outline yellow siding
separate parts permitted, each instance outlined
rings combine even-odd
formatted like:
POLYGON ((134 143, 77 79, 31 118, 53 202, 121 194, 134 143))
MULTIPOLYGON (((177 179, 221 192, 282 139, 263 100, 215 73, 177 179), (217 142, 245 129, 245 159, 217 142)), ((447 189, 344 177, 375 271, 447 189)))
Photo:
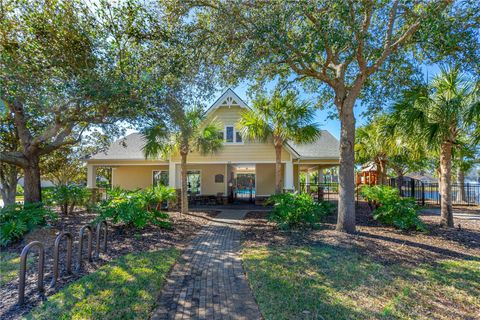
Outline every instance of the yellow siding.
MULTIPOLYGON (((201 174, 201 194, 206 195, 215 195, 220 192, 225 193, 225 184, 227 179, 225 174, 226 168, 225 164, 192 164, 187 166, 188 170, 200 170, 201 174), (215 178, 214 180, 216 174, 220 174, 224 175, 224 183, 215 183, 215 178)), ((181 172, 180 165, 177 165, 176 168, 177 172, 176 181, 177 188, 181 188, 181 172)))
POLYGON ((144 165, 142 166, 119 166, 114 168, 112 172, 112 185, 120 187, 124 189, 130 190, 134 190, 140 188, 146 188, 152 186, 152 170, 163 170, 168 171, 168 166, 148 166, 144 165))
MULTIPOLYGON (((262 195, 267 195, 274 194, 275 190, 275 164, 260 164, 256 163, 256 194, 261 196, 262 195)), ((282 184, 283 186, 283 181, 284 165, 282 165, 282 184)))
MULTIPOLYGON (((224 148, 216 154, 210 155, 202 155, 195 151, 189 154, 187 161, 190 162, 222 162, 224 163, 230 161, 233 163, 240 162, 249 162, 254 163, 258 161, 265 162, 271 162, 275 161, 275 152, 273 143, 250 142, 246 141, 242 144, 224 144, 224 148)), ((213 112, 206 121, 216 121, 223 131, 225 126, 235 126, 240 117, 240 113, 243 109, 234 106, 232 107, 221 107, 213 112)), ((290 154, 284 149, 282 153, 282 161, 291 161, 290 154)), ((180 155, 176 155, 172 157, 172 161, 176 162, 180 161, 180 155)))

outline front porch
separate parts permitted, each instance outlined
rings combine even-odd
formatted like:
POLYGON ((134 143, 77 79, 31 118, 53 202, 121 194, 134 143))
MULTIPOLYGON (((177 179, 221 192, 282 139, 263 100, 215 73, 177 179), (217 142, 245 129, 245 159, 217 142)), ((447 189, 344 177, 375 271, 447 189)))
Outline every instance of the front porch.
MULTIPOLYGON (((260 203, 275 192, 275 162, 258 162, 254 163, 236 162, 227 162, 225 163, 188 163, 187 168, 187 185, 190 201, 194 204, 224 204, 237 202, 260 203)), ((165 185, 180 190, 181 186, 181 170, 180 163, 159 161, 157 162, 151 161, 138 163, 104 162, 93 163, 89 162, 87 166, 87 186, 95 191, 99 189, 99 178, 97 173, 100 168, 107 168, 111 170, 110 186, 129 190, 142 189, 158 185, 165 185)), ((336 164, 318 161, 306 163, 289 161, 283 161, 282 166, 281 182, 285 191, 299 191, 311 182, 323 181, 327 178, 331 179, 331 171, 336 164)))

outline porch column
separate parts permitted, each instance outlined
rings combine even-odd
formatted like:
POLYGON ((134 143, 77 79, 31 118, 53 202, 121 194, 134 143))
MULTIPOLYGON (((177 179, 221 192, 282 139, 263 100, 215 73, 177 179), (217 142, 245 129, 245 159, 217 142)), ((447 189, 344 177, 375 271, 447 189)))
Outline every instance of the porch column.
POLYGON ((87 188, 96 188, 96 181, 97 167, 90 164, 88 164, 87 167, 87 188))
POLYGON ((321 167, 319 167, 318 172, 318 182, 319 184, 324 183, 323 168, 321 167))
POLYGON ((174 188, 175 190, 176 186, 176 164, 172 162, 169 162, 169 187, 174 188))
POLYGON ((306 175, 306 180, 305 178, 306 186, 306 191, 309 195, 310 193, 310 172, 311 171, 307 170, 306 175))
POLYGON ((294 190, 293 175, 293 162, 289 161, 288 160, 285 164, 284 181, 284 189, 287 190, 294 190))

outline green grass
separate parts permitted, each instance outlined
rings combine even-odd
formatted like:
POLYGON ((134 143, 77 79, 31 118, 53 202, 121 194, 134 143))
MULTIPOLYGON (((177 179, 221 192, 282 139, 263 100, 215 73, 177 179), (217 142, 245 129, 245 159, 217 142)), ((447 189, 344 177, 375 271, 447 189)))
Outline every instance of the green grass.
POLYGON ((480 314, 480 261, 464 261, 444 260, 435 265, 420 265, 410 268, 393 264, 386 266, 354 251, 327 246, 320 247, 275 247, 245 248, 242 255, 248 278, 262 313, 266 319, 455 319, 473 319, 480 314))
POLYGON ((28 315, 27 319, 147 319, 155 304, 165 279, 168 272, 179 256, 179 251, 175 249, 168 249, 159 251, 127 255, 116 260, 94 272, 70 284, 51 297, 28 315))
MULTIPOLYGON (((0 285, 3 285, 8 282, 12 280, 18 276, 20 260, 20 255, 16 253, 0 252, 0 285)), ((31 265, 32 261, 31 256, 27 260, 27 266, 31 265)))

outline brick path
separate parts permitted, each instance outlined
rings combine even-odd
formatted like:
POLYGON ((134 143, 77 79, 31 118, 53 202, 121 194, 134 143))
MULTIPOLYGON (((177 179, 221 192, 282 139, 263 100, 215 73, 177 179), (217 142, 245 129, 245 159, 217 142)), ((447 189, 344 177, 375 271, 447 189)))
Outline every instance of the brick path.
POLYGON ((243 219, 247 211, 243 210, 223 210, 215 219, 215 221, 206 226, 187 248, 179 261, 174 267, 167 280, 159 301, 159 306, 152 316, 152 320, 169 319, 262 319, 247 282, 238 253, 240 249, 240 232, 237 224, 239 220, 243 219))

